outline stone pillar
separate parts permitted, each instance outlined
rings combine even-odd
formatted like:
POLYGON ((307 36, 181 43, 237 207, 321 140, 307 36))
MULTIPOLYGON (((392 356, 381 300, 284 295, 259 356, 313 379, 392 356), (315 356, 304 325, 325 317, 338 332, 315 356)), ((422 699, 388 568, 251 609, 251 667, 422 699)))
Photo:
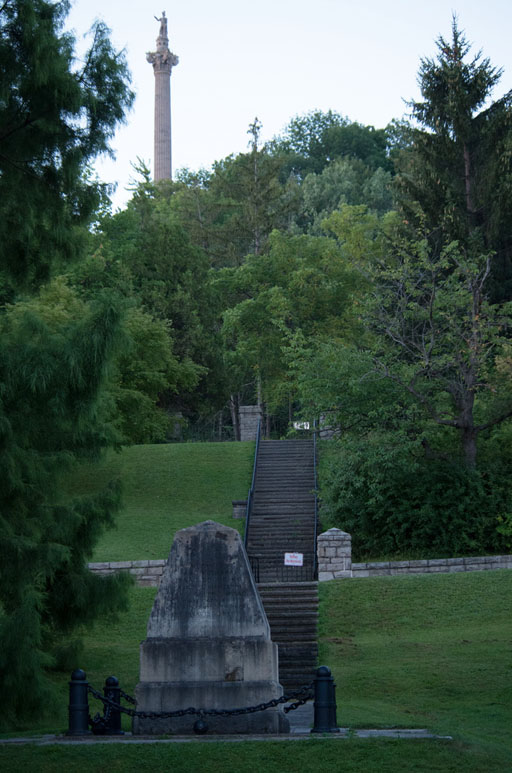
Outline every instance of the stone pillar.
POLYGON ((247 500, 232 500, 233 514, 233 519, 244 519, 246 516, 247 504, 247 500))
POLYGON ((341 578, 352 577, 351 546, 351 535, 337 528, 333 528, 317 536, 317 543, 318 567, 318 577, 319 581, 331 580, 337 578, 341 578))
MULTIPOLYGON (((270 636, 270 629, 239 534, 236 530, 211 521, 177 532, 148 623, 146 640, 141 644, 140 663, 140 680, 135 692, 138 710, 146 712, 179 710, 188 708, 224 710, 254 706, 282 696, 282 690, 278 678, 278 651, 270 636)), ((281 733, 289 731, 289 721, 279 707, 240 716, 203 716, 210 732, 220 734, 257 733, 281 733)), ((134 718, 133 729, 134 734, 192 734, 197 715, 169 719, 134 718)))
POLYGON ((260 407, 257 405, 239 407, 240 425, 240 441, 251 441, 256 439, 257 433, 258 423, 262 416, 260 407))
POLYGON ((147 61, 152 64, 155 77, 154 143, 154 180, 172 179, 171 116, 170 79, 172 67, 178 64, 179 58, 170 51, 168 46, 169 42, 167 32, 167 19, 163 11, 159 35, 157 39, 157 51, 146 54, 147 61))

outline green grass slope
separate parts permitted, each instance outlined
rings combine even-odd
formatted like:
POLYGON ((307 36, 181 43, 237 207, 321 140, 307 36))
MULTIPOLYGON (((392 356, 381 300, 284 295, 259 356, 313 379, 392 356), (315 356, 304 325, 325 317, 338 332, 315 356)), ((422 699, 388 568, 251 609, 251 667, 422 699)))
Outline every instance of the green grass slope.
POLYGON ((250 486, 255 443, 188 443, 184 444, 148 445, 127 447, 119 454, 112 453, 99 465, 84 466, 74 477, 70 486, 72 493, 84 495, 97 490, 110 480, 120 478, 123 492, 123 506, 116 519, 116 528, 105 533, 97 546, 92 561, 112 561, 167 558, 175 531, 209 519, 237 528, 244 522, 232 519, 232 500, 246 498, 250 486))
POLYGON ((452 735, 457 743, 474 745, 475 752, 489 758, 489 770, 498 769, 500 761, 506 771, 512 769, 512 570, 449 575, 426 575, 342 580, 321 584, 320 658, 332 667, 338 686, 339 720, 343 725, 362 727, 373 726, 426 727, 442 735, 452 735))
MULTIPOLYGON (((438 734, 454 736, 453 742, 400 740, 314 739, 298 742, 224 743, 209 739, 207 743, 121 747, 0 747, 0 770, 61 771, 78 764, 83 771, 94 771, 105 765, 113 771, 175 770, 180 771, 272 772, 302 770, 318 773, 337 771, 463 771, 467 773, 489 773, 512 770, 512 707, 511 694, 512 660, 512 571, 343 580, 320 584, 320 658, 332 668, 337 683, 338 723, 346 727, 425 727, 438 734)), ((138 656, 155 590, 133 587, 131 609, 117 620, 106 620, 86 632, 82 665, 94 687, 101 688, 105 676, 115 672, 125 690, 132 693, 138 678, 138 656)), ((54 715, 24 729, 28 732, 57 732, 65 729, 67 721, 67 675, 56 676, 63 700, 54 715)), ((100 706, 91 700, 92 713, 100 706)))

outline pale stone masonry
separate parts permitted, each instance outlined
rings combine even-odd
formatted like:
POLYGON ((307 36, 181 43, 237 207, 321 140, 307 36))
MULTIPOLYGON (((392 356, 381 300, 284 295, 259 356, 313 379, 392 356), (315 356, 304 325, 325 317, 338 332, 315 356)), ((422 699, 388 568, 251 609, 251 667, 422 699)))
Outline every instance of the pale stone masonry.
POLYGON ((160 583, 161 578, 166 563, 166 559, 155 559, 153 560, 145 560, 110 562, 99 562, 89 563, 88 566, 93 573, 101 575, 108 575, 123 571, 126 571, 135 577, 136 585, 143 586, 158 587, 160 583))
POLYGON ((451 573, 503 569, 512 569, 512 555, 503 555, 499 556, 468 557, 406 561, 357 563, 352 564, 352 577, 357 578, 411 574, 451 573))
POLYGON ((239 410, 240 422, 240 441, 251 441, 256 440, 257 435, 258 423, 261 418, 261 408, 257 405, 251 405, 247 406, 240 406, 239 410))
MULTIPOLYGON (((358 578, 412 574, 450 573, 504 569, 512 569, 512 555, 449 558, 390 562, 351 563, 351 535, 339 529, 333 528, 318 536, 318 580, 323 581, 341 578, 358 578)), ((88 569, 99 574, 109 574, 120 571, 128 571, 136 577, 137 585, 158 587, 166 563, 164 559, 134 561, 90 563, 88 569)))
POLYGON ((172 179, 171 117, 171 103, 170 80, 172 68, 178 64, 179 58, 169 50, 169 45, 166 16, 164 11, 160 20, 160 30, 157 39, 156 52, 151 52, 146 55, 147 60, 153 67, 155 79, 154 144, 154 182, 164 179, 172 179))
POLYGON ((351 546, 351 535, 337 528, 333 528, 318 536, 317 541, 318 573, 319 582, 344 577, 352 577, 351 546))

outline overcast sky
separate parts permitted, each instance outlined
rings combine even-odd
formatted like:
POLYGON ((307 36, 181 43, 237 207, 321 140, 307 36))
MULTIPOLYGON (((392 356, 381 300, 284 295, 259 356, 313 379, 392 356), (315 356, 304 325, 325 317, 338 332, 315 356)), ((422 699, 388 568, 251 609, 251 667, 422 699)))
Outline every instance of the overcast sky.
POLYGON ((113 142, 117 160, 96 165, 101 179, 119 185, 113 202, 120 207, 131 195, 125 191, 133 174, 130 164, 140 157, 152 167, 154 78, 151 65, 146 62, 146 52, 154 50, 159 24, 154 17, 166 10, 171 51, 180 59, 171 76, 173 169, 209 167, 216 160, 247 150, 247 128, 256 115, 263 124, 262 136, 265 141, 281 131, 293 116, 317 109, 337 111, 352 120, 380 128, 407 112, 403 101, 420 97, 416 79, 420 58, 436 56, 435 40, 440 34, 449 38, 453 11, 470 42, 504 72, 495 98, 512 88, 511 0, 430 0, 424 3, 413 0, 264 0, 173 0, 76 0, 67 21, 80 40, 96 18, 102 18, 110 28, 115 47, 125 48, 136 94, 134 107, 113 142))

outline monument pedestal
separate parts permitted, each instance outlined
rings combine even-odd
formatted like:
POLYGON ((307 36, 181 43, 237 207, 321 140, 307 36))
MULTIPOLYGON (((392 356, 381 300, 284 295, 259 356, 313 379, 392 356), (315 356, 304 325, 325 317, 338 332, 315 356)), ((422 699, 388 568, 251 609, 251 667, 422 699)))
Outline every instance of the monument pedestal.
MULTIPOLYGON (((148 624, 148 638, 141 644, 140 680, 135 693, 138 712, 170 712, 188 708, 224 710, 251 707, 282 696, 282 689, 278 679, 278 646, 271 641, 269 625, 238 532, 208 520, 199 526, 177 532, 148 624)), ((267 710, 233 716, 204 716, 210 732, 221 734, 289 733, 289 722, 279 706, 267 710)), ((133 734, 190 734, 198 717, 194 715, 172 718, 134 718, 133 734)))

